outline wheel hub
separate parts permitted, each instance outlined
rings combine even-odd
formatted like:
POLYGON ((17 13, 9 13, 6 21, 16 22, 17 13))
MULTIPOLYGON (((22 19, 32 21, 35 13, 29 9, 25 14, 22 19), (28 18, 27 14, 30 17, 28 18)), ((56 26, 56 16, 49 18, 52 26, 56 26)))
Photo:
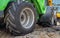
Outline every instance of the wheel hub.
POLYGON ((34 23, 34 13, 30 8, 27 8, 23 9, 20 15, 20 21, 21 25, 25 28, 30 28, 34 23))

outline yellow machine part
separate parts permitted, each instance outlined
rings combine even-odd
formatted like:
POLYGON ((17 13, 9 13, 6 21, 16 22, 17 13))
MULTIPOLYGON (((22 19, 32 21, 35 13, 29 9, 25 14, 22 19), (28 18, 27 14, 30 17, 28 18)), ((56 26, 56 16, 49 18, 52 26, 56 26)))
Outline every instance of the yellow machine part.
POLYGON ((56 14, 57 18, 60 18, 60 13, 58 13, 56 14))
POLYGON ((52 0, 48 0, 48 5, 50 6, 54 5, 52 3, 52 0))

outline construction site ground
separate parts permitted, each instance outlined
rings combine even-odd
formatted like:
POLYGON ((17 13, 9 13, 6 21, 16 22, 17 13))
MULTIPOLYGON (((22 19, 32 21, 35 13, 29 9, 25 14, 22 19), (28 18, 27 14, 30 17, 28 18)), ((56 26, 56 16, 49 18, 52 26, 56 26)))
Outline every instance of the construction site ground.
POLYGON ((23 36, 14 36, 8 31, 7 31, 3 28, 4 29, 0 28, 0 38, 60 38, 60 31, 57 29, 55 29, 60 27, 44 27, 37 25, 36 24, 34 31, 31 33, 27 34, 23 36))

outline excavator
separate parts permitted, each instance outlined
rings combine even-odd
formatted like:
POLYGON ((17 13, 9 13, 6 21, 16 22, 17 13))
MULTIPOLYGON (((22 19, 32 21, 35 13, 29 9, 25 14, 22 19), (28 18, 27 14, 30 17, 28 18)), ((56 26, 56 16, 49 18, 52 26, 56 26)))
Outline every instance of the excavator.
POLYGON ((60 0, 56 1, 58 0, 0 0, 0 26, 3 26, 3 24, 6 28, 7 29, 14 35, 27 34, 33 31, 35 27, 36 23, 43 26, 50 26, 57 25, 55 26, 59 25, 60 25, 60 24, 56 24, 59 23, 60 19, 59 21, 60 17, 60 5, 59 7, 60 3, 60 0))

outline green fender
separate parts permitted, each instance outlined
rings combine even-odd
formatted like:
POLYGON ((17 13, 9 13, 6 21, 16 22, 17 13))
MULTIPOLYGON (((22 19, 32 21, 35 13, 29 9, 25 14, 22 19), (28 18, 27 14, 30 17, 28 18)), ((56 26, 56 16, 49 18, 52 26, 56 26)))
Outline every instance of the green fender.
MULTIPOLYGON (((32 3, 33 1, 33 3, 35 6, 38 14, 45 14, 46 12, 45 1, 46 0, 30 0, 32 3)), ((6 7, 7 5, 11 0, 0 0, 0 11, 3 11, 6 7)), ((14 1, 16 0, 13 0, 14 1)))
POLYGON ((10 0, 0 0, 0 11, 3 11, 6 7, 10 0))
POLYGON ((0 0, 0 11, 6 10, 4 9, 7 7, 8 3, 12 1, 16 2, 18 0, 0 0))
POLYGON ((36 8, 38 14, 45 14, 46 12, 45 0, 32 0, 36 8))

